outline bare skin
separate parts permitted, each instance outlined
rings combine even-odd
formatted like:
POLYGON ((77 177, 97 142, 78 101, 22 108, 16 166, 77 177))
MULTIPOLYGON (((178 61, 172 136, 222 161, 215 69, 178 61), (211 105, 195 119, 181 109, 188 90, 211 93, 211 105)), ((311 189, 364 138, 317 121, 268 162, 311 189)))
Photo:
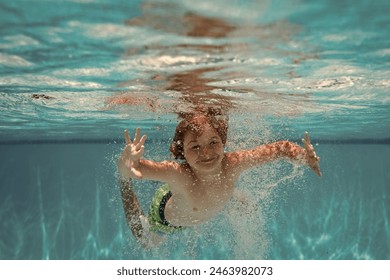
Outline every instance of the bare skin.
POLYGON ((281 141, 256 147, 251 150, 245 150, 230 152, 224 152, 224 147, 220 138, 215 129, 207 124, 203 133, 198 136, 188 131, 184 138, 184 150, 185 162, 181 164, 173 161, 154 162, 143 158, 146 136, 140 137, 140 129, 137 128, 134 140, 131 141, 128 132, 124 133, 126 145, 118 161, 118 169, 121 177, 122 187, 122 195, 126 217, 134 235, 140 240, 143 234, 143 227, 140 219, 143 215, 133 190, 126 186, 131 178, 161 181, 169 184, 172 196, 169 200, 165 209, 165 217, 172 225, 181 226, 192 226, 207 221, 221 211, 232 197, 236 182, 242 173, 247 169, 282 158, 286 158, 292 161, 309 166, 317 175, 321 176, 319 160, 311 143, 307 132, 303 141, 304 147, 288 141, 281 141))

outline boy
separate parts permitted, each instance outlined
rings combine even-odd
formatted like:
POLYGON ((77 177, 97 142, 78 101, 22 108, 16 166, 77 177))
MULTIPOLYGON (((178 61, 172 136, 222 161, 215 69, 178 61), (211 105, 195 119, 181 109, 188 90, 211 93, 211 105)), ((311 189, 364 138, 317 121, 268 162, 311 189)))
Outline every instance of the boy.
POLYGON ((210 219, 220 212, 232 197, 236 182, 241 174, 249 168, 281 158, 287 158, 295 162, 308 165, 317 175, 321 176, 319 160, 310 142, 307 131, 303 140, 304 148, 294 143, 283 141, 262 145, 250 150, 224 152, 224 147, 227 139, 227 122, 212 115, 194 114, 181 121, 177 127, 170 149, 175 158, 184 161, 180 163, 173 161, 154 162, 143 158, 146 135, 140 137, 140 129, 137 128, 135 138, 132 142, 126 130, 124 134, 126 145, 118 161, 118 168, 121 179, 121 190, 123 203, 127 220, 134 235, 142 244, 146 245, 150 236, 148 231, 172 232, 201 223, 210 219), (149 211, 148 221, 145 219, 130 181, 131 178, 154 180, 166 183, 156 193, 149 211))

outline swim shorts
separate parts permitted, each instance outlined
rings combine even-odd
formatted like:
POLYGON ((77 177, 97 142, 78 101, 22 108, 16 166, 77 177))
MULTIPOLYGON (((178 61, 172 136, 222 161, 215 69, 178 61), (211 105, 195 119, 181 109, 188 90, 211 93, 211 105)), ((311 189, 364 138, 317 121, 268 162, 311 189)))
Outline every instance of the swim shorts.
POLYGON ((179 231, 184 228, 180 226, 174 226, 169 223, 165 218, 165 214, 164 213, 166 204, 172 195, 168 185, 164 184, 157 190, 152 200, 149 210, 148 221, 150 225, 150 230, 157 232, 168 233, 173 233, 179 231))

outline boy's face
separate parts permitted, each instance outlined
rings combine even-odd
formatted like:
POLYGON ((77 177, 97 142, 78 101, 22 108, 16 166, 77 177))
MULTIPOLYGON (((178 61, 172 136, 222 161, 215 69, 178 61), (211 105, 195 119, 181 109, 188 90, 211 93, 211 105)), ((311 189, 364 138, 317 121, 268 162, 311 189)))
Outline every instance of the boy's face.
POLYGON ((193 168, 200 171, 207 172, 212 171, 221 167, 221 163, 224 156, 224 146, 220 137, 214 128, 207 124, 204 128, 203 134, 199 135, 193 132, 187 132, 184 138, 184 156, 188 164, 193 168))

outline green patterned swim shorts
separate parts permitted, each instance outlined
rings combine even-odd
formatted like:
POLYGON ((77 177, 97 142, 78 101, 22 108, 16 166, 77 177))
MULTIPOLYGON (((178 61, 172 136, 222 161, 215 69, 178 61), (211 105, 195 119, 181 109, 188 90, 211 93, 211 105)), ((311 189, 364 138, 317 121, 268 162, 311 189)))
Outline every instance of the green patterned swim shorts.
POLYGON ((158 188, 152 200, 149 210, 148 221, 150 225, 150 230, 157 232, 168 233, 172 233, 183 230, 183 227, 179 226, 174 226, 169 223, 165 218, 164 210, 167 202, 172 195, 168 185, 165 184, 158 188))

